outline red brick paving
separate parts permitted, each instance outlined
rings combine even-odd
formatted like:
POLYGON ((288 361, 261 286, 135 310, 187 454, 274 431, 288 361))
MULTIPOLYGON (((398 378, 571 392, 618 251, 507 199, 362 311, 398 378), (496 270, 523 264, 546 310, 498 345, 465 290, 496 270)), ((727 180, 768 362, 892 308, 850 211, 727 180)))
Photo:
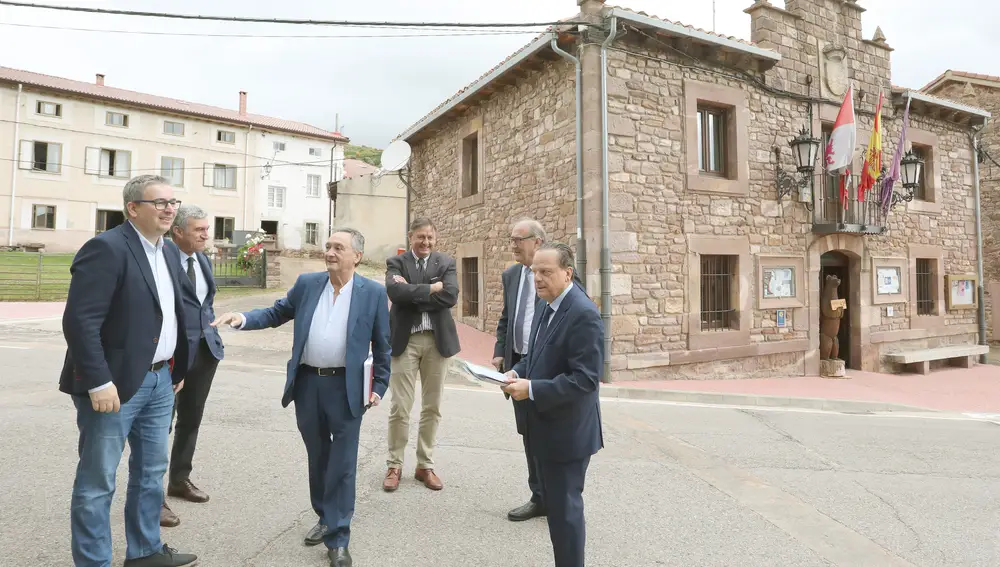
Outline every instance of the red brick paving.
POLYGON ((19 319, 34 319, 61 316, 65 305, 63 302, 0 302, 0 321, 19 319))

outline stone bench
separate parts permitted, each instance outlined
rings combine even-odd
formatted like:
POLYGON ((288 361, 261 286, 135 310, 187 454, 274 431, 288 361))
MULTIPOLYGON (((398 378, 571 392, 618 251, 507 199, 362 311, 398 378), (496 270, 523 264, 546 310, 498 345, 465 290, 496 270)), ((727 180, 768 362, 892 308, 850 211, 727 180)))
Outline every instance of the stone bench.
POLYGON ((930 361, 946 360, 952 365, 964 368, 971 368, 974 363, 973 357, 989 353, 988 345, 953 345, 934 348, 922 349, 896 353, 886 355, 887 360, 907 366, 917 373, 926 375, 930 373, 930 361))

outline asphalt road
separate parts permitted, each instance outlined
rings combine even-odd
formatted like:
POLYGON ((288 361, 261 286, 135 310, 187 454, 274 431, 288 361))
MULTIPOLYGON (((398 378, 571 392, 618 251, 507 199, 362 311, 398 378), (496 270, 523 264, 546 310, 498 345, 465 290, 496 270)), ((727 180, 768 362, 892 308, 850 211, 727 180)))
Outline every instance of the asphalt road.
MULTIPOLYGON (((606 448, 592 459, 585 495, 588 536, 588 565, 605 567, 700 566, 1000 566, 1000 425, 956 416, 862 415, 608 400, 603 403, 606 448)), ((445 489, 434 493, 412 480, 416 412, 403 482, 395 494, 380 491, 385 462, 386 405, 367 414, 362 431, 358 490, 351 545, 356 567, 548 566, 553 564, 545 520, 510 523, 504 514, 528 498, 524 460, 509 404, 500 393, 478 387, 455 373, 446 392, 436 458, 445 489)), ((290 329, 225 334, 227 356, 216 378, 199 441, 192 480, 213 498, 206 505, 171 500, 183 523, 162 532, 169 545, 200 554, 202 567, 326 566, 322 549, 303 547, 302 538, 315 521, 309 506, 305 456, 291 409, 279 407, 290 329)), ((57 320, 0 326, 0 566, 70 566, 68 508, 77 440, 71 403, 56 387, 64 349, 57 320)), ((112 514, 117 566, 125 553, 122 520, 128 454, 122 460, 112 514)), ((251 297, 243 303, 268 303, 251 297)))

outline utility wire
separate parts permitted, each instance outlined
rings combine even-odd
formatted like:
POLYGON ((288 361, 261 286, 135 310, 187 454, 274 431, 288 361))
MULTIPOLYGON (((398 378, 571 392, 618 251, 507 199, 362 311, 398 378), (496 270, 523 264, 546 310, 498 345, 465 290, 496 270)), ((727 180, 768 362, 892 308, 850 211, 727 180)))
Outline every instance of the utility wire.
MULTIPOLYGON (((327 159, 327 160, 311 162, 281 162, 259 165, 249 165, 245 166, 224 164, 227 169, 270 169, 285 166, 325 166, 330 165, 331 160, 327 159)), ((143 168, 129 169, 130 174, 142 172, 162 172, 164 168, 158 167, 156 168, 143 168)), ((87 171, 88 167, 61 163, 59 165, 60 169, 65 168, 87 171)), ((214 169, 214 163, 211 167, 199 166, 185 167, 177 168, 181 171, 214 169)), ((0 162, 10 162, 17 163, 23 161, 30 161, 33 165, 35 160, 27 160, 7 158, 0 158, 0 162)), ((332 160, 334 163, 340 163, 353 158, 340 158, 332 160)), ((31 170, 40 173, 46 173, 45 170, 31 170)), ((99 165, 98 167, 89 169, 100 169, 99 165)))
POLYGON ((472 37, 537 34, 537 31, 506 31, 484 32, 480 31, 440 33, 396 34, 345 35, 273 35, 251 34, 222 34, 200 33, 164 32, 147 31, 81 28, 12 23, 0 22, 0 25, 37 29, 124 34, 138 35, 201 37, 224 38, 275 38, 298 39, 341 39, 364 38, 408 38, 431 37, 472 37))
POLYGON ((72 6, 48 5, 0 0, 0 5, 16 7, 101 14, 192 20, 279 24, 357 27, 396 27, 419 28, 437 27, 452 28, 501 28, 540 27, 585 24, 587 22, 565 21, 557 22, 495 23, 431 22, 390 22, 317 20, 302 19, 211 16, 201 15, 107 9, 72 6))

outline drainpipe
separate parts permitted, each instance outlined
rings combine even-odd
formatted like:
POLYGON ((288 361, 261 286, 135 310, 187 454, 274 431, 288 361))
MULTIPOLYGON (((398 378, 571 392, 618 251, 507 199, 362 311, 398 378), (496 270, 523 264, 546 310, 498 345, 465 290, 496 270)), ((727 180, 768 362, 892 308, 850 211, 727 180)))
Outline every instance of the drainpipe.
POLYGON ((610 19, 610 34, 602 44, 601 49, 601 62, 602 72, 601 89, 602 135, 601 139, 602 147, 602 171, 603 175, 602 194, 602 221, 601 264, 600 268, 601 280, 601 317, 604 323, 604 370, 601 381, 611 382, 611 360, 612 342, 611 311, 611 263, 609 247, 609 172, 608 143, 607 48, 617 36, 617 18, 613 16, 610 19))
POLYGON ((19 83, 15 104, 14 129, 12 151, 11 174, 11 188, 8 238, 8 246, 13 246, 14 236, 15 201, 16 189, 17 172, 19 164, 18 155, 19 145, 19 123, 20 97, 23 89, 23 85, 19 83))
POLYGON ((583 234, 584 219, 583 206, 583 181, 582 158, 582 97, 581 93, 582 71, 580 59, 559 48, 557 40, 558 36, 554 35, 551 41, 551 48, 559 55, 574 63, 576 74, 575 90, 576 104, 575 116, 576 122, 576 148, 577 152, 576 159, 577 182, 576 199, 576 223, 577 227, 576 236, 576 245, 577 273, 586 278, 586 244, 583 234))
MULTIPOLYGON (((986 127, 988 119, 984 119, 983 124, 977 128, 973 128, 970 134, 973 150, 974 201, 975 205, 975 226, 977 245, 977 295, 978 307, 977 312, 979 341, 979 345, 987 345, 984 295, 983 242, 981 220, 979 161, 979 141, 977 134, 986 127)), ((987 361, 987 355, 980 355, 979 362, 984 365, 987 361)))
POLYGON ((249 197, 248 192, 249 169, 248 168, 248 153, 251 133, 254 125, 249 125, 245 141, 244 164, 244 189, 242 221, 243 226, 243 230, 247 230, 247 213, 249 197))

